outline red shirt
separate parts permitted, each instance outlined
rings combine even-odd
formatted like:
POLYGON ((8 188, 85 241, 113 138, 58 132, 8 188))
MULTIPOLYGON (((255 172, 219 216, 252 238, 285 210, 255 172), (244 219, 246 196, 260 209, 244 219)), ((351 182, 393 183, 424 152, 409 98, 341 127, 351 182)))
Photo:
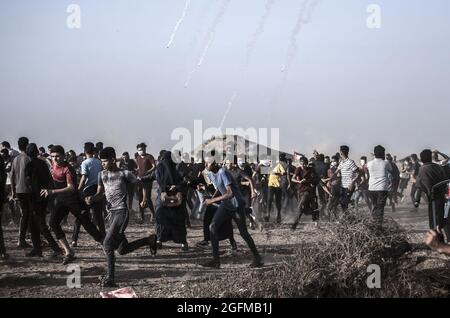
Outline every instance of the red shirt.
POLYGON ((143 177, 147 171, 151 169, 153 166, 155 162, 153 155, 147 154, 143 156, 145 157, 139 156, 138 157, 136 161, 138 168, 138 175, 139 177, 143 177))
POLYGON ((64 162, 61 166, 56 165, 58 164, 53 163, 52 168, 52 175, 56 189, 61 189, 66 188, 68 184, 70 184, 74 185, 74 177, 72 171, 70 170, 70 166, 68 163, 64 162))
POLYGON ((295 170, 294 177, 296 177, 300 182, 303 178, 307 180, 301 184, 296 183, 296 187, 298 192, 302 192, 309 191, 313 189, 314 189, 314 176, 311 168, 307 167, 303 168, 299 167, 295 170))

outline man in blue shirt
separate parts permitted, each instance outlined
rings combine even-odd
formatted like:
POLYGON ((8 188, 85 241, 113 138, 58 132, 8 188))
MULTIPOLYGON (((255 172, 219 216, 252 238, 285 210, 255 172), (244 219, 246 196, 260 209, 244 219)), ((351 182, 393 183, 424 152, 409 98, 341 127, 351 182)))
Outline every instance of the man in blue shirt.
POLYGON ((206 158, 206 169, 209 171, 208 176, 216 189, 216 192, 211 199, 206 199, 203 203, 209 206, 220 201, 220 204, 211 222, 210 227, 211 242, 212 246, 213 260, 203 264, 204 267, 220 268, 219 246, 218 231, 221 227, 223 223, 232 218, 237 225, 241 236, 245 241, 253 254, 254 259, 249 267, 262 267, 263 265, 261 257, 258 252, 253 239, 247 230, 245 210, 245 202, 241 192, 236 181, 228 171, 217 164, 213 158, 206 158))
MULTIPOLYGON (((81 167, 81 178, 78 187, 79 192, 83 198, 91 196, 97 192, 98 178, 99 173, 103 170, 101 162, 99 159, 95 158, 96 148, 92 142, 87 142, 84 146, 84 151, 87 159, 82 162, 81 167)), ((105 234, 105 229, 103 213, 103 202, 96 202, 90 205, 85 213, 93 212, 93 219, 95 224, 103 237, 105 234)), ((77 246, 78 237, 81 224, 77 219, 74 225, 74 229, 72 239, 72 245, 73 247, 77 246)))

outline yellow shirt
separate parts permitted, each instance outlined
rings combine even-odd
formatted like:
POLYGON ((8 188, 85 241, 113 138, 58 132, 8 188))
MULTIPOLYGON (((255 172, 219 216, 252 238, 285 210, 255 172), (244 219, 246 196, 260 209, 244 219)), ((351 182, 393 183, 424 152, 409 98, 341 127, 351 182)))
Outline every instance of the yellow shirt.
POLYGON ((268 186, 271 187, 280 188, 281 186, 281 176, 275 175, 275 173, 283 174, 285 173, 285 169, 283 167, 279 162, 272 171, 270 175, 269 174, 268 186))

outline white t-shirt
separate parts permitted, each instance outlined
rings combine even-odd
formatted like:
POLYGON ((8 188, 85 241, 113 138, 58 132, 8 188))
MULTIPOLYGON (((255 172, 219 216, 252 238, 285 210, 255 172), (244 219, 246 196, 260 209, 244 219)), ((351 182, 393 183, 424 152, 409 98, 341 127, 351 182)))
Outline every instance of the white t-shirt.
POLYGON ((368 163, 367 165, 369 173, 369 191, 388 191, 391 183, 392 168, 391 164, 387 161, 382 159, 376 158, 368 163))

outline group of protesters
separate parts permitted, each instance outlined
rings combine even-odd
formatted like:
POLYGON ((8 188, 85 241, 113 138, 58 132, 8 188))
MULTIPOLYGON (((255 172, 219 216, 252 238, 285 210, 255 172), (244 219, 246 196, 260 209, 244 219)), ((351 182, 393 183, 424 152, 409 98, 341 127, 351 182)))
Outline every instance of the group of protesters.
MULTIPOLYGON (((287 216, 295 216, 290 229, 296 230, 303 215, 311 215, 315 226, 319 228, 319 220, 331 221, 353 209, 357 212, 368 211, 377 225, 382 226, 386 204, 395 212, 398 204, 408 199, 406 189, 410 188, 411 211, 416 212, 422 200, 428 203, 430 229, 426 242, 432 249, 447 252, 446 238, 450 238, 450 226, 447 222, 449 203, 448 179, 450 179, 449 157, 439 151, 423 150, 418 157, 415 153, 400 161, 379 145, 374 148, 371 160, 363 155, 358 166, 350 157, 350 147, 343 145, 335 155, 327 156, 314 150, 312 157, 302 156, 294 157, 281 153, 275 159, 269 156, 251 163, 247 155, 207 152, 193 155, 176 151, 161 150, 156 159, 148 153, 146 143, 138 143, 133 157, 126 151, 119 157, 113 147, 104 147, 102 142, 85 142, 83 153, 78 155, 72 150, 66 152, 62 145, 51 145, 39 148, 25 137, 18 139, 18 152, 5 140, 1 145, 0 168, 0 212, 9 211, 13 222, 19 227, 17 248, 28 249, 26 257, 43 257, 43 239, 52 251, 49 258, 55 260, 61 259, 64 266, 75 261, 81 226, 104 251, 108 265, 107 274, 101 278, 100 285, 107 287, 115 286, 115 250, 122 256, 142 247, 147 247, 153 255, 169 240, 180 245, 182 251, 189 250, 187 234, 193 220, 202 220, 203 239, 195 245, 201 248, 212 247, 212 259, 200 265, 220 269, 219 242, 227 239, 233 252, 238 248, 233 233, 233 220, 253 255, 252 267, 263 267, 263 260, 248 229, 263 229, 271 220, 272 210, 276 209, 275 223, 283 223, 287 216), (126 239, 126 231, 130 218, 135 216, 138 224, 147 224, 145 210, 150 209, 149 232, 143 238, 130 242, 126 239), (67 224, 69 212, 75 217, 70 244, 62 225, 67 224), (27 232, 31 237, 31 246, 27 241, 27 232), (134 210, 135 198, 139 206, 134 210), (156 181, 156 194, 152 193, 156 181)), ((0 214, 0 258, 8 259, 4 241, 0 214)))

